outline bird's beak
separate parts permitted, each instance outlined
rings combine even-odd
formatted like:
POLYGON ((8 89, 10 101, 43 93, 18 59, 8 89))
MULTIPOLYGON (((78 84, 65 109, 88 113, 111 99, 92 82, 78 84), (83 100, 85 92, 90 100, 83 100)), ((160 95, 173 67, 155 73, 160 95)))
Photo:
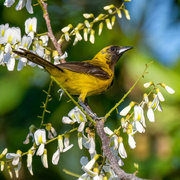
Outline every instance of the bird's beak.
POLYGON ((123 54, 125 52, 131 49, 133 49, 133 47, 132 47, 124 46, 126 47, 121 47, 118 52, 119 54, 123 54))

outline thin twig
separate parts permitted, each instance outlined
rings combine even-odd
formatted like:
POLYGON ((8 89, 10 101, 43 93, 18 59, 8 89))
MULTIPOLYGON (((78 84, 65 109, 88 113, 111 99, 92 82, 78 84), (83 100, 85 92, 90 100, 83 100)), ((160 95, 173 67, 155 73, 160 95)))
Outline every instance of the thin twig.
POLYGON ((39 128, 40 130, 44 122, 45 114, 47 111, 48 113, 47 109, 47 105, 50 100, 50 94, 51 88, 53 85, 53 80, 51 80, 49 84, 49 86, 48 90, 46 94, 47 94, 45 102, 43 104, 43 112, 41 118, 40 116, 41 120, 41 123, 39 128))
POLYGON ((138 78, 134 84, 129 90, 118 103, 116 103, 114 107, 110 109, 110 110, 105 116, 106 119, 110 116, 113 111, 123 102, 125 98, 129 95, 136 85, 140 80, 142 78, 143 78, 146 73, 147 68, 154 62, 152 61, 148 64, 147 64, 145 69, 141 76, 138 78))
MULTIPOLYGON (((61 57, 63 54, 62 50, 61 45, 60 43, 57 43, 57 41, 53 33, 50 20, 47 8, 48 5, 43 0, 39 0, 40 5, 43 11, 43 16, 46 22, 47 27, 48 31, 48 35, 55 47, 58 52, 58 53, 61 57)), ((62 63, 66 62, 65 59, 62 59, 61 62, 62 63)))
POLYGON ((67 174, 72 176, 75 177, 79 178, 81 176, 75 173, 73 173, 65 169, 62 170, 67 174))

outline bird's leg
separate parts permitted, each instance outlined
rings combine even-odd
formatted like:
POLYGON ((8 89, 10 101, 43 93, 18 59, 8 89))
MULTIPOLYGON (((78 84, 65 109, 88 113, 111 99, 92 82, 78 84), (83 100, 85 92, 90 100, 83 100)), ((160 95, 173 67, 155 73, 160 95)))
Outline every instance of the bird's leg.
POLYGON ((95 120, 101 120, 102 118, 103 117, 98 117, 90 108, 88 104, 87 98, 83 104, 83 101, 80 100, 79 103, 80 105, 91 118, 95 120))

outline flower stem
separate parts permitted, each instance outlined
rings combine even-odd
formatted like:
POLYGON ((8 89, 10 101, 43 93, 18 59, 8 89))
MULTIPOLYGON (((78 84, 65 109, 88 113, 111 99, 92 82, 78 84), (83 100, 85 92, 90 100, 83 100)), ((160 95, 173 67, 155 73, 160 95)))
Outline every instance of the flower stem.
POLYGON ((45 113, 50 111, 47 110, 47 105, 50 100, 51 95, 50 94, 51 89, 53 85, 53 80, 51 80, 49 86, 47 93, 46 91, 43 91, 47 94, 45 102, 44 101, 42 108, 43 106, 43 112, 41 118, 40 116, 41 120, 41 123, 39 129, 43 126, 44 123, 45 113))
POLYGON ((116 103, 114 107, 109 110, 109 111, 105 116, 106 119, 110 116, 113 111, 123 102, 125 98, 129 95, 136 85, 141 79, 142 78, 144 78, 144 76, 147 72, 146 71, 148 68, 153 62, 152 60, 148 65, 147 63, 145 69, 142 74, 139 78, 138 78, 134 84, 129 90, 122 98, 118 103, 116 103))

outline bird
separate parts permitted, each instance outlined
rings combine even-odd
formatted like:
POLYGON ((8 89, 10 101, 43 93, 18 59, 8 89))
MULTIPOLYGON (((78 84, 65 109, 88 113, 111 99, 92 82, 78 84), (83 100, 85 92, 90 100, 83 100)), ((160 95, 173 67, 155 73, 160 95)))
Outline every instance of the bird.
POLYGON ((126 46, 119 46, 111 45, 104 48, 97 53, 91 60, 79 61, 74 61, 57 64, 55 65, 34 53, 22 48, 18 51, 16 50, 12 51, 21 57, 26 57, 28 60, 41 66, 51 75, 56 82, 60 84, 72 95, 78 96, 78 101, 81 106, 88 111, 85 102, 86 98, 89 96, 100 94, 102 93, 111 87, 114 78, 114 74, 115 66, 118 61, 122 55, 122 54, 134 47, 126 46))

